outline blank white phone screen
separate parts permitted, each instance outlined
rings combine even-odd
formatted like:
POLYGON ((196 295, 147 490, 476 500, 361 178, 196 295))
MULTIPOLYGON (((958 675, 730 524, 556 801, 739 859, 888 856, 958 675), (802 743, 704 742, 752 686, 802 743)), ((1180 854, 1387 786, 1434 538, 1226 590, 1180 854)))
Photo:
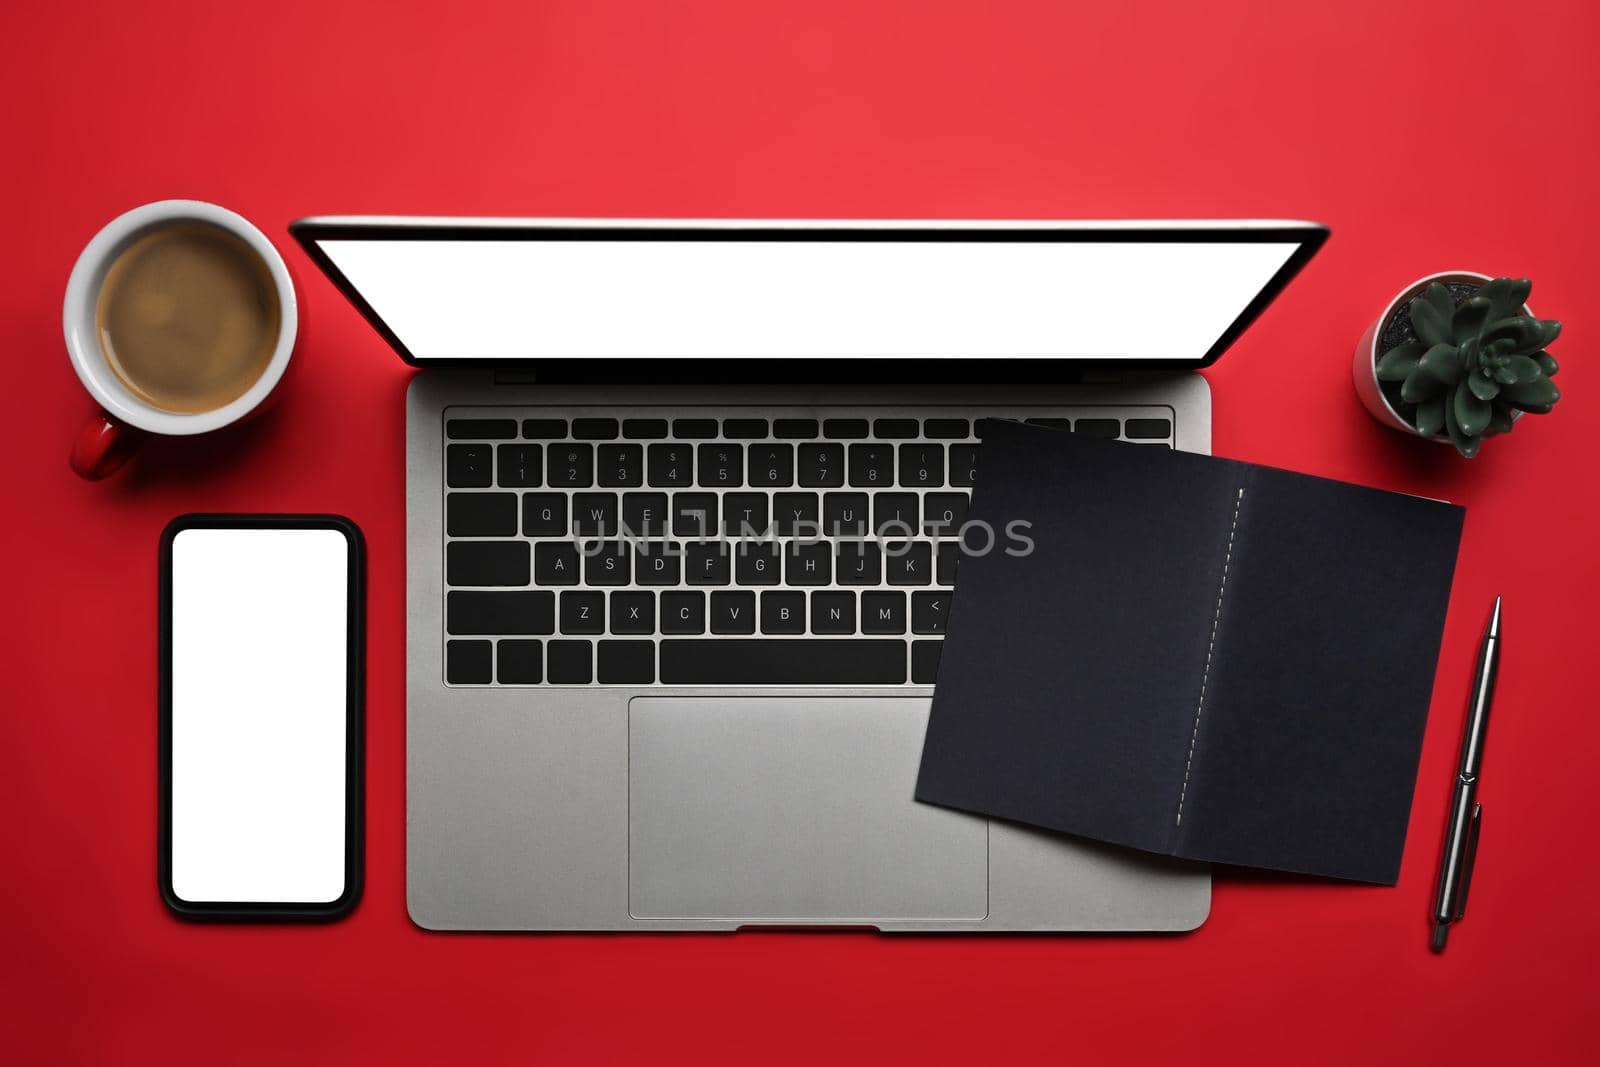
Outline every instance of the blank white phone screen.
POLYGON ((348 543, 341 531, 322 529, 193 529, 180 530, 173 541, 171 577, 171 885, 177 897, 190 902, 332 903, 345 889, 348 543))

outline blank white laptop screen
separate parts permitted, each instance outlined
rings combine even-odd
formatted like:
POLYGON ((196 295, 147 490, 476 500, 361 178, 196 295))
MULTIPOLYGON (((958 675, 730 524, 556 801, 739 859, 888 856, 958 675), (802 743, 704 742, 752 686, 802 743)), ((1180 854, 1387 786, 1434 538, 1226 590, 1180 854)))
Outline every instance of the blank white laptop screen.
POLYGON ((1303 240, 1250 239, 1247 231, 1230 240, 976 240, 548 240, 533 232, 526 238, 492 240, 318 239, 319 246, 415 358, 966 358, 1200 360, 1295 252, 1303 240))
POLYGON ((171 583, 171 863, 173 892, 188 902, 332 903, 345 891, 348 543, 340 531, 328 529, 198 529, 181 530, 173 541, 171 583))

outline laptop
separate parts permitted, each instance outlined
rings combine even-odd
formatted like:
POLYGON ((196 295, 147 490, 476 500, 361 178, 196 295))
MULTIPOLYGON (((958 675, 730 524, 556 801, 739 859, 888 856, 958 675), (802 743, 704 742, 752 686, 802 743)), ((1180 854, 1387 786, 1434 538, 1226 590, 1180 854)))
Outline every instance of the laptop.
POLYGON ((964 517, 979 451, 977 419, 1009 417, 1148 447, 1210 451, 1211 403, 1201 376, 1315 252, 1327 230, 1305 222, 968 222, 592 220, 327 217, 296 221, 293 236, 415 373, 407 394, 407 902, 416 924, 438 930, 729 930, 765 926, 861 927, 891 932, 1183 931, 1203 923, 1210 905, 1209 869, 915 803, 912 796, 944 629, 964 553, 1007 550, 1006 531, 973 530, 964 517))

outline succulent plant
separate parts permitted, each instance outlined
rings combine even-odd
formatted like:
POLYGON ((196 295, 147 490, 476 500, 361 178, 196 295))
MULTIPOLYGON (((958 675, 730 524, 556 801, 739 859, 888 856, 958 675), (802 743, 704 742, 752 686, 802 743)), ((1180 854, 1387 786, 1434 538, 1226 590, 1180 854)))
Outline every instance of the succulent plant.
POLYGON ((1408 305, 1415 338, 1390 348, 1376 363, 1378 381, 1399 385, 1400 399, 1416 408, 1411 420, 1419 432, 1430 436, 1446 433, 1462 456, 1476 456, 1483 438, 1510 431, 1515 412, 1548 413, 1561 396, 1551 379, 1559 366, 1545 349, 1561 332, 1561 322, 1534 318, 1523 310, 1532 285, 1528 279, 1499 278, 1489 281, 1459 305, 1446 287, 1436 282, 1408 305))

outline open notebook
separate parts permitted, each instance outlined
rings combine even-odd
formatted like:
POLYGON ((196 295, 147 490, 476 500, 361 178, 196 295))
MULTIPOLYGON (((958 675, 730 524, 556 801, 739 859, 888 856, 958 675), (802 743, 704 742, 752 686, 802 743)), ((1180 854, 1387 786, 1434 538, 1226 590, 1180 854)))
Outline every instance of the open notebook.
POLYGON ((1000 422, 986 422, 970 518, 999 530, 1024 519, 1035 548, 1026 556, 997 551, 961 561, 916 790, 919 800, 1175 856, 1390 884, 1398 872, 1464 510, 1449 504, 1238 462, 1000 422))

